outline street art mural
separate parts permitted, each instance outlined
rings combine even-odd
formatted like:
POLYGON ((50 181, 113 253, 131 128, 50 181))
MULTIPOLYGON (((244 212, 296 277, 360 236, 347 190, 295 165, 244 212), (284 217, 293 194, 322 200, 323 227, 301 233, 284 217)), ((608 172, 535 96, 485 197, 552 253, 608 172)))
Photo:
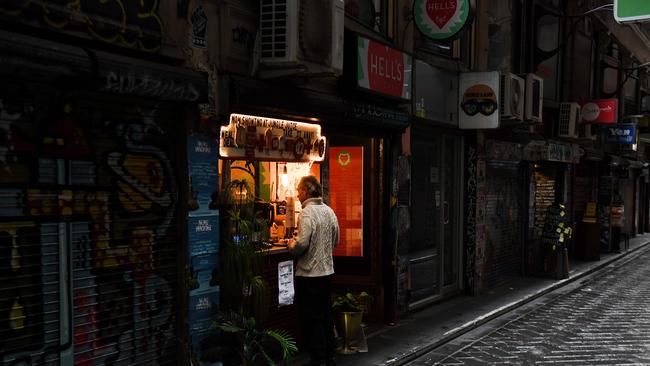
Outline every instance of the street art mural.
POLYGON ((44 1, 22 0, 3 0, 0 4, 0 16, 12 22, 28 23, 61 31, 68 32, 82 33, 100 41, 124 47, 146 51, 156 51, 161 48, 164 29, 163 22, 158 14, 159 0, 140 0, 136 1, 118 0, 62 0, 44 1))
POLYGON ((41 97, 16 99, 7 97, 0 89, 0 239, 0 276, 9 280, 0 282, 0 365, 56 365, 66 356, 76 365, 92 365, 175 364, 177 347, 175 333, 176 273, 177 267, 176 200, 177 190, 171 151, 173 134, 170 130, 169 112, 154 105, 136 108, 126 103, 107 107, 75 95, 65 100, 41 97), (68 254, 73 287, 66 287, 66 261, 62 259, 68 254), (64 329, 68 323, 72 325, 67 337, 64 329))

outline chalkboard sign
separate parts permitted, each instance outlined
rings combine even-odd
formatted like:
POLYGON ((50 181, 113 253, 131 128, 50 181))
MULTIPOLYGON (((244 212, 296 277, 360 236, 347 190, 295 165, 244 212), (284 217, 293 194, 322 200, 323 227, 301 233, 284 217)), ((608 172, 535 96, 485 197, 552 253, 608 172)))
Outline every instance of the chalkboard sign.
POLYGON ((556 250, 566 246, 572 235, 572 228, 564 204, 554 203, 549 206, 546 212, 545 222, 542 233, 542 243, 547 249, 556 250))

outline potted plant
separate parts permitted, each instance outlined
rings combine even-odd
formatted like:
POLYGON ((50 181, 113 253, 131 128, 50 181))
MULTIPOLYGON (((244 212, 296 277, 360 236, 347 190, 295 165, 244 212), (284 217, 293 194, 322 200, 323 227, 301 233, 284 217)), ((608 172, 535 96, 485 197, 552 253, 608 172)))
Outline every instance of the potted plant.
POLYGON ((361 328, 361 324, 364 310, 367 310, 367 302, 370 297, 365 291, 357 294, 347 293, 343 296, 336 296, 332 304, 332 310, 336 318, 337 332, 344 337, 344 346, 339 352, 345 354, 356 353, 356 349, 350 347, 350 342, 357 338, 361 328))
POLYGON ((253 317, 247 317, 237 312, 230 312, 215 325, 222 333, 222 341, 226 353, 225 358, 226 364, 235 364, 243 366, 268 365, 288 364, 298 350, 295 340, 286 332, 282 330, 260 329, 253 317))

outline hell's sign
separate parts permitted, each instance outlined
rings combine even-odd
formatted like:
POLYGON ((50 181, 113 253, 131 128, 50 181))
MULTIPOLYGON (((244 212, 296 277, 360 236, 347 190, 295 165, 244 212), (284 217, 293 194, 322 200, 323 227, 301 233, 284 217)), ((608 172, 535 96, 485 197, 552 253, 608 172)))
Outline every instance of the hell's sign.
POLYGON ((450 40, 459 37, 471 22, 473 17, 474 7, 474 0, 415 0, 413 11, 414 20, 417 27, 424 36, 436 40, 450 40))
POLYGON ((357 35, 357 85, 361 88, 407 100, 411 100, 412 60, 412 56, 383 44, 362 37, 357 35))

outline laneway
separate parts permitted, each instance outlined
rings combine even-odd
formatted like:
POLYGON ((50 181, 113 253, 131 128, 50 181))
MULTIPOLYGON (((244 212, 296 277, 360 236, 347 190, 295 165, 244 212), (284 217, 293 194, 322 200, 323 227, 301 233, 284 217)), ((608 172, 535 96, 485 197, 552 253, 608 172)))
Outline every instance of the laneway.
POLYGON ((520 315, 508 320, 505 324, 496 328, 489 324, 427 354, 408 364, 414 366, 439 364, 444 365, 544 365, 548 364, 587 365, 650 365, 650 272, 650 250, 646 250, 625 264, 601 274, 546 303, 536 304, 520 315))

